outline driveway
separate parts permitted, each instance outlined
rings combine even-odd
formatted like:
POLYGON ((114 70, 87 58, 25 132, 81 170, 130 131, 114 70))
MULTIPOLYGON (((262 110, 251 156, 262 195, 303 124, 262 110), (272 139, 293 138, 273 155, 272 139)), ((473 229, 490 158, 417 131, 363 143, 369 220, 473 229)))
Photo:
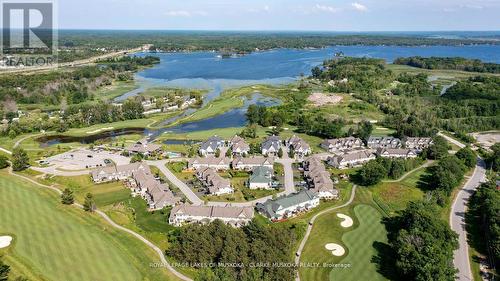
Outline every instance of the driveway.
POLYGON ((284 169, 284 180, 285 194, 290 194, 296 192, 294 181, 293 170, 292 165, 295 161, 294 160, 287 157, 286 158, 280 159, 276 159, 275 162, 282 164, 284 169))
POLYGON ((162 160, 158 161, 146 161, 148 165, 151 165, 157 167, 166 177, 170 182, 181 190, 181 191, 192 204, 197 205, 201 205, 204 203, 190 188, 190 187, 176 177, 166 166, 166 164, 170 161, 168 160, 162 160))

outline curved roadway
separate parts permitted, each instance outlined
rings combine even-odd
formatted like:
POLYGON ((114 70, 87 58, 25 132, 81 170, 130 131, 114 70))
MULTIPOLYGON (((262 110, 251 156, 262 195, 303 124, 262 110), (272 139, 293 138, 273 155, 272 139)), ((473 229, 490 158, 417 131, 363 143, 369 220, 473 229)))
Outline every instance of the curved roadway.
MULTIPOLYGON (((467 204, 471 195, 472 195, 479 185, 486 180, 486 165, 483 159, 478 158, 473 174, 457 194, 452 206, 449 219, 452 230, 456 232, 459 236, 458 243, 459 241, 459 248, 454 251, 454 265, 458 270, 457 281, 466 281, 473 280, 469 256, 469 250, 467 240, 467 233, 465 227, 465 215, 467 208, 467 204)), ((458 141, 448 136, 441 133, 437 133, 442 137, 461 148, 465 147, 465 145, 458 141)))

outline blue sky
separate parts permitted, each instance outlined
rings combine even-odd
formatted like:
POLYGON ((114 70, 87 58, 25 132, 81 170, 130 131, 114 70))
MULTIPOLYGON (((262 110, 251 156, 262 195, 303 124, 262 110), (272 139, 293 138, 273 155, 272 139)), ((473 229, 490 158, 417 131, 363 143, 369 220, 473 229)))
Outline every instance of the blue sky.
POLYGON ((350 1, 332 0, 320 0, 316 1, 304 0, 275 0, 271 1, 255 0, 219 0, 213 1, 189 0, 59 0, 59 28, 108 29, 153 29, 172 30, 185 29, 208 30, 310 30, 333 31, 421 31, 452 30, 500 30, 500 0, 354 0, 350 1))

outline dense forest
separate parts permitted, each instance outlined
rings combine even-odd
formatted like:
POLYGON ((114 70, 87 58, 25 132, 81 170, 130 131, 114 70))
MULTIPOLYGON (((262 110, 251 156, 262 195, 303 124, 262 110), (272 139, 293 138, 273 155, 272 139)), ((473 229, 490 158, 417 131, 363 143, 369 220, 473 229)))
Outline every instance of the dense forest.
POLYGON ((497 275, 500 267, 500 190, 497 189, 495 181, 493 180, 482 184, 473 195, 470 200, 468 206, 468 210, 466 215, 467 229, 471 237, 471 246, 482 254, 489 257, 489 261, 497 270, 497 275))
POLYGON ((329 85, 330 91, 335 92, 349 93, 354 92, 361 92, 366 93, 377 89, 381 89, 393 80, 392 72, 386 69, 384 59, 341 57, 333 58, 335 59, 325 61, 321 67, 316 67, 312 69, 312 77, 326 81, 332 81, 329 85))
POLYGON ((196 280, 269 280, 284 281, 293 280, 295 276, 294 262, 291 254, 294 250, 298 237, 296 228, 288 228, 281 225, 265 225, 255 222, 241 228, 234 228, 225 224, 221 221, 217 220, 207 225, 194 224, 185 226, 177 230, 170 238, 171 246, 167 251, 167 255, 190 266, 201 269, 196 280))
POLYGON ((69 48, 103 48, 114 49, 133 48, 148 44, 153 44, 155 49, 166 51, 179 51, 183 50, 190 51, 208 50, 242 52, 240 53, 279 48, 320 48, 335 45, 391 45, 410 46, 433 45, 441 45, 494 44, 498 41, 479 38, 450 39, 425 37, 424 35, 408 35, 358 34, 346 34, 322 32, 235 32, 201 31, 192 31, 188 32, 180 31, 109 31, 61 30, 59 34, 59 45, 69 48))
POLYGON ((5 107, 5 102, 24 104, 35 104, 58 105, 64 100, 68 104, 77 104, 88 101, 93 99, 91 92, 103 86, 110 85, 114 79, 123 81, 133 79, 131 72, 137 71, 139 67, 150 66, 159 62, 159 58, 150 56, 142 57, 133 56, 107 60, 95 66, 89 66, 81 67, 69 70, 59 70, 46 73, 41 73, 22 75, 0 75, 0 101, 4 101, 4 111, 6 112, 15 110, 13 108, 5 107))
POLYGON ((405 210, 399 212, 398 215, 384 219, 388 234, 388 246, 381 243, 374 245, 379 253, 375 259, 378 263, 380 267, 380 271, 392 280, 429 280, 454 281, 457 270, 453 267, 453 251, 458 248, 457 234, 451 230, 447 222, 441 219, 440 220, 439 209, 435 204, 421 201, 417 202, 410 202, 405 210))
POLYGON ((500 73, 500 64, 492 63, 486 63, 476 59, 469 59, 458 57, 431 57, 427 58, 416 56, 412 57, 402 58, 397 58, 394 62, 394 64, 405 65, 421 68, 428 69, 439 69, 458 70, 471 72, 492 73, 500 73))

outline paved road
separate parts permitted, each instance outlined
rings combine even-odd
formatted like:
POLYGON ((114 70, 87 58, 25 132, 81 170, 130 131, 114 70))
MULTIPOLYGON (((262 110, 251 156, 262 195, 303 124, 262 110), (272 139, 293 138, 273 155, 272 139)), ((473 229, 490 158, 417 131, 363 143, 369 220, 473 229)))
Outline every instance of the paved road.
MULTIPOLYGON (((99 215, 107 222, 113 227, 132 235, 143 242, 157 253, 163 265, 171 272, 176 276, 182 280, 189 281, 193 280, 184 275, 177 271, 169 264, 164 255, 162 250, 154 244, 139 234, 127 228, 121 226, 117 224, 111 219, 103 212, 99 210, 96 210, 95 213, 99 215)), ((11 167, 9 170, 9 174, 21 178, 30 182, 40 187, 46 188, 54 191, 60 194, 62 193, 59 189, 53 186, 50 186, 39 183, 29 178, 12 172, 11 167)), ((79 208, 83 209, 83 205, 76 203, 74 205, 79 208)))
POLYGON ((41 167, 37 167, 33 166, 29 168, 31 169, 45 174, 47 174, 59 176, 69 176, 67 177, 74 176, 89 175, 91 170, 90 169, 86 170, 71 171, 59 170, 58 171, 57 166, 41 167))
POLYGON ((160 161, 146 161, 147 163, 148 164, 156 167, 166 176, 169 181, 181 190, 181 191, 186 197, 192 203, 196 205, 200 205, 204 203, 187 185, 176 177, 165 165, 167 164, 168 160, 162 160, 160 161))
MULTIPOLYGON (((318 213, 314 216, 313 216, 309 222, 308 227, 306 231, 306 233, 302 240, 296 253, 295 260, 295 264, 299 265, 302 251, 309 237, 313 227, 314 221, 320 216, 326 213, 345 207, 351 204, 355 197, 356 188, 355 184, 352 189, 351 195, 348 201, 342 205, 326 209, 318 213)), ((300 275, 298 270, 297 269, 296 281, 300 281, 300 275)))
POLYGON ((465 146, 465 145, 455 139, 448 136, 440 132, 439 132, 436 134, 444 138, 448 141, 456 145, 460 148, 464 148, 465 146))
POLYGON ((457 195, 452 207, 450 214, 450 221, 451 227, 459 236, 459 248, 454 253, 454 265, 459 271, 457 280, 464 281, 473 280, 470 264, 468 250, 469 252, 467 241, 467 234, 465 228, 465 214, 468 202, 470 197, 480 184, 480 183, 485 181, 486 177, 486 165, 483 159, 478 158, 476 167, 473 174, 457 195))
MULTIPOLYGON (((450 223, 452 230, 456 232, 459 236, 459 248, 454 253, 454 265, 458 270, 458 281, 464 281, 473 280, 470 264, 468 251, 467 234, 465 228, 465 215, 467 208, 467 204, 470 197, 480 184, 482 182, 486 180, 486 165, 483 159, 478 158, 474 173, 458 193, 453 203, 450 214, 450 223)), ((438 134, 450 142, 461 148, 466 146, 453 138, 439 132, 438 134)))

